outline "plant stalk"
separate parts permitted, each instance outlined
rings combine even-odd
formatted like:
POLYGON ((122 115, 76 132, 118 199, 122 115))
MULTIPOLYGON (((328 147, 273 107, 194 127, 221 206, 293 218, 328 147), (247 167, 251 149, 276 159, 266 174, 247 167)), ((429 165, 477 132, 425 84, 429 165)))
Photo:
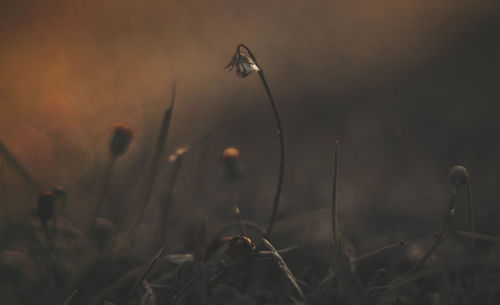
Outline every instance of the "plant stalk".
POLYGON ((248 47, 240 43, 237 47, 237 52, 242 47, 246 50, 256 65, 259 69, 258 73, 264 86, 270 102, 271 104, 276 123, 278 128, 277 132, 279 136, 280 146, 280 156, 279 171, 278 182, 274 198, 272 210, 271 215, 266 232, 267 237, 271 234, 277 215, 278 207, 281 195, 284 176, 285 154, 285 149, 284 136, 280 118, 278 110, 267 82, 262 68, 258 63, 255 57, 248 47))

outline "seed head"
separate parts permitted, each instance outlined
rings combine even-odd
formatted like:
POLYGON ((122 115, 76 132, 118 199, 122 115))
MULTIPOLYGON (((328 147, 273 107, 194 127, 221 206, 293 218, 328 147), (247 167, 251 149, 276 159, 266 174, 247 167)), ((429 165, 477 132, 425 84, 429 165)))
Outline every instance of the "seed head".
POLYGON ((469 179, 469 175, 467 169, 463 166, 457 165, 452 167, 449 174, 451 181, 452 185, 456 188, 457 188, 464 184, 468 183, 469 179))
POLYGON ((235 70, 237 75, 243 78, 247 77, 249 75, 253 72, 261 71, 260 69, 253 59, 242 50, 240 46, 238 46, 234 55, 229 63, 226 67, 229 71, 235 70))
POLYGON ((37 206, 37 215, 42 222, 43 223, 45 223, 53 217, 54 215, 56 199, 55 195, 50 191, 42 191, 39 196, 37 206))
POLYGON ((114 132, 110 144, 110 150, 113 158, 117 158, 122 155, 126 152, 134 136, 134 132, 128 125, 121 123, 114 123, 114 132))

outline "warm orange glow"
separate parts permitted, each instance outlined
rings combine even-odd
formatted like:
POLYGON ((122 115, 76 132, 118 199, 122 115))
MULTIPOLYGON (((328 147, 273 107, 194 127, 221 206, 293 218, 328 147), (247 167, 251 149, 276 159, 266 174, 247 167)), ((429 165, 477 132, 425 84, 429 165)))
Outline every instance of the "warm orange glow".
POLYGON ((222 153, 222 156, 223 160, 234 159, 238 158, 240 155, 240 153, 238 149, 234 147, 230 146, 230 147, 225 148, 222 153))

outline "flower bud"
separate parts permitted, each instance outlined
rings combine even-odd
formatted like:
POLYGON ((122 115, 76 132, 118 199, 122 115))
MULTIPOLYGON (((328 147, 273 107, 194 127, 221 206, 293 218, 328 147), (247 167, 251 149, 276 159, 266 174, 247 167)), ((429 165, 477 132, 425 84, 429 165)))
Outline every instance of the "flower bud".
POLYGON ((258 72, 260 69, 251 57, 246 54, 239 48, 238 48, 232 58, 230 62, 226 67, 230 71, 234 69, 239 77, 244 78, 254 72, 258 72))
POLYGON ((122 123, 116 123, 114 126, 114 132, 110 144, 110 150, 113 158, 117 158, 122 155, 126 152, 133 138, 134 134, 133 130, 127 125, 122 123))
POLYGON ((464 184, 468 183, 469 179, 469 175, 467 170, 465 167, 458 165, 452 167, 449 174, 451 181, 452 185, 456 188, 457 188, 464 184))

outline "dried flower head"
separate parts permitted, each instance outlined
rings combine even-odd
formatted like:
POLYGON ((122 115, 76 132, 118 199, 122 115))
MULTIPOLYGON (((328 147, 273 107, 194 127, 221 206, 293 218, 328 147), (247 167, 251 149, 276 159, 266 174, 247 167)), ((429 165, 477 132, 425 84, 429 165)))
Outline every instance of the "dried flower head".
POLYGON ((242 49, 240 44, 236 49, 236 51, 228 65, 225 67, 230 71, 235 70, 237 75, 244 78, 251 74, 253 72, 257 72, 261 70, 256 63, 254 57, 249 54, 245 53, 242 49))
POLYGON ((50 191, 42 191, 39 196, 37 206, 37 212, 36 210, 37 215, 43 224, 44 223, 45 223, 53 217, 55 209, 56 199, 55 195, 50 191))
POLYGON ((128 125, 121 123, 114 123, 114 132, 110 144, 110 150, 112 154, 113 158, 117 158, 122 155, 126 152, 134 136, 134 132, 128 125))
POLYGON ((469 175, 467 169, 463 166, 457 165, 452 167, 449 174, 452 184, 455 188, 457 188, 464 184, 466 184, 469 180, 469 175))

